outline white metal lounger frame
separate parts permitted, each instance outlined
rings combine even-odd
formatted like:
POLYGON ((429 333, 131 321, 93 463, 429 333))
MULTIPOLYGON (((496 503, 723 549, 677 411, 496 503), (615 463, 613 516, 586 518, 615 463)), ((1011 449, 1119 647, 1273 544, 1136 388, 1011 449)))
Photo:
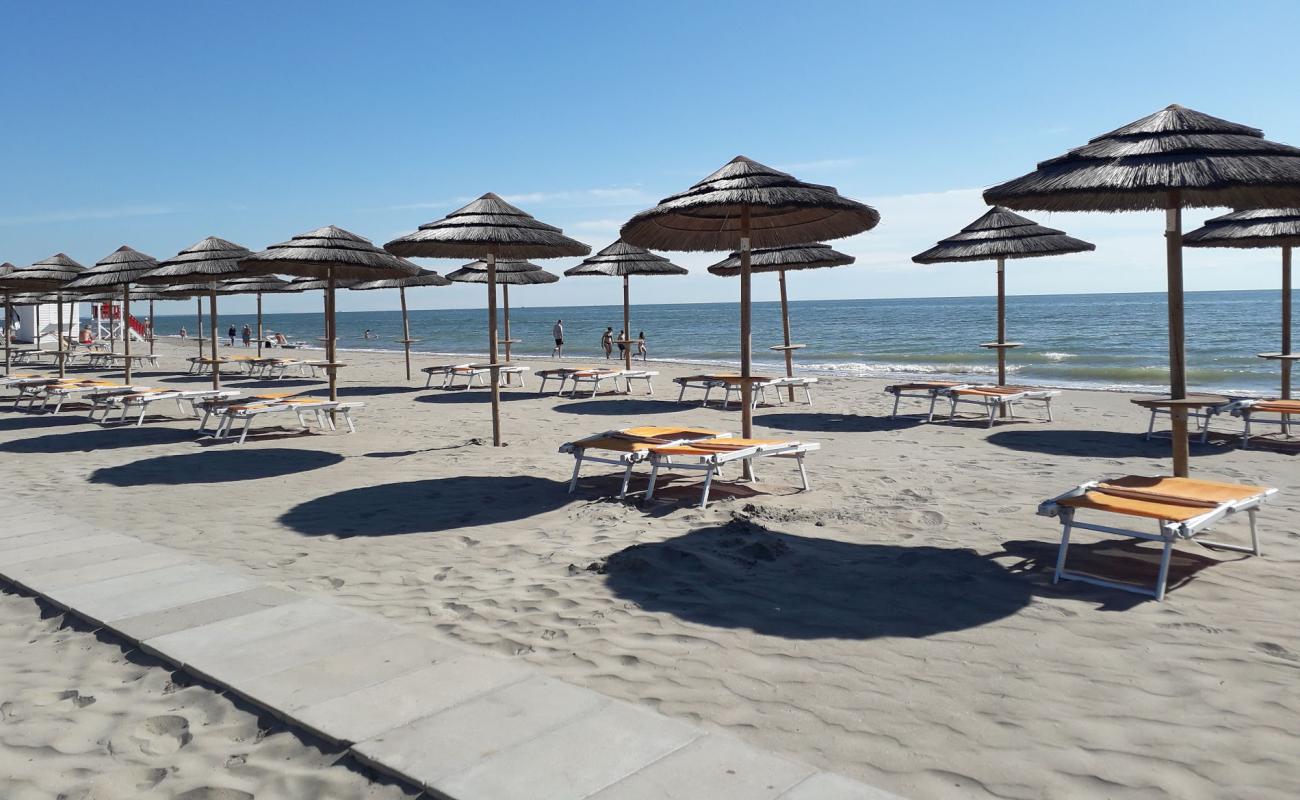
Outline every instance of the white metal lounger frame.
POLYGON ((1250 440, 1252 436, 1251 430, 1252 424, 1259 425, 1275 425, 1280 427, 1283 434, 1289 436, 1291 423, 1290 417, 1300 415, 1274 410, 1265 410, 1255 411, 1252 407, 1263 401, 1254 399, 1243 399, 1235 402, 1227 409, 1231 414, 1243 418, 1242 449, 1248 449, 1250 440), (1257 417, 1256 414, 1277 414, 1279 419, 1268 419, 1257 417))
POLYGON ((350 412, 356 408, 364 407, 364 403, 350 402, 322 402, 318 403, 276 403, 256 404, 240 410, 229 408, 225 409, 212 439, 222 439, 231 435, 230 431, 235 419, 242 419, 244 423, 237 444, 243 444, 254 418, 263 414, 294 411, 303 429, 310 429, 307 419, 307 415, 315 415, 318 424, 322 430, 338 430, 333 417, 341 413, 351 433, 355 433, 355 426, 350 412))
MULTIPOLYGON (((929 386, 925 387, 917 386, 900 385, 886 386, 884 391, 894 395, 894 401, 890 419, 898 418, 898 411, 901 399, 905 397, 925 400, 929 400, 929 409, 925 415, 927 423, 933 421, 936 405, 939 398, 944 391, 957 388, 969 388, 970 384, 957 384, 959 385, 929 386)), ((921 416, 917 414, 907 416, 921 416)))
MULTIPOLYGON (((1200 440, 1202 444, 1208 442, 1211 421, 1215 415, 1231 411, 1238 401, 1232 400, 1219 404, 1205 407, 1203 410, 1194 408, 1187 409, 1187 414, 1189 418, 1197 421, 1200 434, 1200 440)), ((1169 416, 1169 410, 1164 408, 1152 408, 1148 428, 1144 438, 1147 442, 1153 438, 1169 438, 1162 435, 1158 436, 1154 432, 1157 416, 1169 416)))
MULTIPOLYGON (((606 381, 612 381, 615 391, 618 392, 618 382, 623 379, 625 386, 625 392, 630 395, 632 380, 644 380, 649 395, 653 395, 653 385, 650 379, 659 372, 643 370, 618 370, 606 371, 595 370, 571 374, 566 377, 573 383, 570 393, 570 397, 576 397, 581 383, 588 383, 592 385, 590 397, 595 397, 599 390, 602 383, 606 381)), ((564 375, 561 379, 561 393, 563 395, 564 375)))
MULTIPOLYGON (((48 387, 41 399, 40 410, 44 411, 52 398, 56 400, 54 407, 50 413, 58 414, 64 404, 75 397, 91 395, 127 394, 145 391, 145 387, 70 386, 68 387, 48 387)), ((38 396, 32 396, 29 402, 29 407, 33 407, 38 396)))
MULTIPOLYGON (((987 422, 986 427, 992 428, 1000 408, 1006 409, 1008 417, 1015 418, 1014 404, 1018 402, 1039 402, 1045 407, 1046 422, 1053 422, 1051 404, 1052 398, 1060 394, 1057 390, 1027 390, 1011 394, 992 394, 962 395, 955 391, 958 387, 950 387, 938 393, 949 398, 950 406, 948 424, 957 419, 957 405, 962 404, 981 406, 985 411, 987 422)), ((968 386, 963 389, 979 388, 968 386)))
MULTIPOLYGON (((649 460, 648 450, 624 452, 618 450, 618 457, 588 455, 588 450, 601 449, 596 447, 584 447, 577 443, 565 443, 559 448, 559 452, 574 455, 575 461, 568 492, 572 495, 576 490, 581 467, 584 462, 607 464, 623 468, 623 474, 619 497, 620 501, 625 499, 634 465, 649 460)), ((684 445, 700 436, 693 439, 684 439, 657 441, 652 444, 669 445, 684 445)), ((706 438, 728 438, 732 434, 725 432, 719 432, 706 438)), ((610 431, 598 436, 614 437, 623 435, 620 431, 610 431)))
MULTIPOLYGON (((801 388, 805 391, 806 404, 812 406, 812 401, 810 387, 819 381, 816 377, 779 377, 766 382, 755 384, 754 390, 751 394, 751 403, 755 408, 761 403, 767 403, 766 390, 772 388, 778 407, 785 404, 780 390, 788 387, 801 388)), ((735 383, 726 383, 723 404, 729 405, 733 393, 739 397, 742 393, 740 385, 735 383)))
POLYGON ((102 409, 103 415, 100 423, 107 424, 112 410, 116 407, 120 409, 118 424, 124 424, 128 415, 134 407, 139 407, 139 412, 134 424, 137 427, 141 426, 150 404, 164 400, 175 400, 179 413, 187 414, 185 403, 188 403, 188 415, 196 419, 200 417, 198 405, 202 401, 214 399, 234 399, 241 394, 240 390, 176 390, 127 394, 112 394, 96 399, 89 415, 90 421, 95 421, 95 412, 102 409))
POLYGON ((1261 555, 1255 517, 1262 503, 1278 490, 1270 488, 1258 495, 1244 500, 1224 502, 1206 509, 1205 513, 1185 521, 1151 520, 1159 524, 1155 533, 1080 521, 1076 519, 1077 508, 1058 504, 1063 500, 1080 496, 1099 485, 1098 480, 1078 485, 1068 492, 1040 504, 1037 513, 1042 516, 1059 518, 1062 524, 1062 534, 1052 581, 1071 580, 1152 597, 1161 602, 1165 595, 1167 579, 1173 546, 1178 539, 1191 540, 1225 517, 1244 510, 1248 516, 1252 545, 1245 546, 1215 541, 1196 539, 1201 544, 1229 551, 1261 555), (1065 566, 1071 533, 1075 528, 1123 537, 1162 542, 1163 546, 1157 578, 1153 589, 1068 571, 1065 566))
MULTIPOLYGON (((820 449, 820 443, 783 442, 771 445, 759 445, 704 455, 688 455, 683 457, 696 459, 693 461, 672 461, 674 457, 682 459, 682 455, 661 454, 651 450, 648 455, 651 462, 651 473, 646 497, 647 501, 653 499, 659 468, 663 466, 678 469, 696 470, 705 472, 699 508, 706 508, 713 480, 726 464, 738 461, 751 461, 751 477, 757 482, 757 476, 752 467, 752 460, 765 457, 792 458, 796 461, 802 489, 806 491, 810 488, 804 463, 804 454, 820 449)), ((692 442, 686 441, 681 446, 689 446, 692 442)))
POLYGON ((707 405, 712 391, 717 388, 726 388, 726 382, 695 377, 679 377, 673 379, 680 387, 678 402, 683 402, 685 391, 689 389, 704 389, 704 396, 700 405, 707 405))

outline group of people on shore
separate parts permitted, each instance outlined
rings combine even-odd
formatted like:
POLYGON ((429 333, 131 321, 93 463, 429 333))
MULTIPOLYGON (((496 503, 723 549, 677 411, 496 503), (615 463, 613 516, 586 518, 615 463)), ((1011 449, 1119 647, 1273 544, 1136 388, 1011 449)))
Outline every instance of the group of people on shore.
MULTIPOLYGON (((616 337, 611 326, 607 326, 601 337, 601 346, 606 359, 612 359, 614 346, 617 345, 620 357, 624 357, 627 347, 636 346, 634 357, 640 357, 644 362, 648 357, 645 333, 641 331, 636 340, 629 340, 625 331, 620 330, 616 337)), ((550 356, 555 357, 563 357, 563 348, 565 343, 563 323, 562 319, 558 319, 553 328, 554 347, 550 356)))

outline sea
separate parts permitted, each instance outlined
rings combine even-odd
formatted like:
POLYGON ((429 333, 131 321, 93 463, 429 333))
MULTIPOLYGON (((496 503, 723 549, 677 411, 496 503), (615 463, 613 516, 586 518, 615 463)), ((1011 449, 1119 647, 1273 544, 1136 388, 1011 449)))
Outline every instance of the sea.
MULTIPOLYGON (((803 374, 985 381, 996 377, 996 356, 978 344, 996 340, 996 299, 992 297, 794 301, 790 307, 792 341, 807 346, 795 354, 796 369, 803 374)), ((1008 297, 1008 339, 1024 345, 1009 352, 1009 380, 1026 384, 1118 390, 1158 391, 1168 383, 1167 309, 1164 293, 1018 296, 1008 297)), ((1259 359, 1255 353, 1278 351, 1280 343, 1280 294, 1275 291, 1188 292, 1185 303, 1188 380, 1193 389, 1247 394, 1276 392, 1279 380, 1278 362, 1259 359)), ((632 336, 644 330, 650 358, 698 364, 704 367, 730 367, 739 363, 738 305, 732 302, 632 306, 632 336)), ((513 346, 513 358, 548 357, 552 349, 552 324, 563 319, 567 357, 585 362, 601 359, 600 337, 606 326, 622 329, 622 306, 523 307, 511 308, 511 336, 523 341, 513 346)), ((486 350, 486 310, 480 309, 410 311, 410 328, 415 353, 443 356, 481 356, 486 350)), ((339 349, 401 351, 401 311, 339 312, 339 349)), ((780 303, 760 302, 753 307, 753 344, 756 371, 783 370, 782 357, 767 348, 782 343, 780 303)), ((263 328, 319 348, 324 318, 318 313, 265 313, 263 328)), ((183 325, 194 336, 195 316, 158 316, 155 329, 159 335, 175 335, 183 325)), ((256 323, 254 314, 221 314, 220 329, 256 323)))

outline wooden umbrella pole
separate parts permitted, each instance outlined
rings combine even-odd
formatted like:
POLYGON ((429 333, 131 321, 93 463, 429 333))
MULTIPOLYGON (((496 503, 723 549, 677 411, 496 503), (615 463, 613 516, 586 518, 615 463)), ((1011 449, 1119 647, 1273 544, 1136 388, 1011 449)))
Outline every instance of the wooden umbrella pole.
POLYGON ((510 310, 508 291, 508 284, 501 284, 504 315, 505 358, 506 362, 511 362, 511 355, 510 310))
MULTIPOLYGON (((216 284, 214 282, 209 284, 209 315, 212 321, 213 349, 214 354, 216 353, 217 308, 216 284)), ((220 364, 214 355, 212 362, 212 386, 214 390, 220 389, 220 364)))
MULTIPOLYGON (((786 270, 778 270, 783 332, 784 356, 787 377, 793 377, 793 359, 791 347, 791 333, 789 315, 786 276, 786 270)), ((789 402, 795 402, 795 391, 793 386, 787 387, 789 402)))
POLYGON ((262 293, 257 291, 256 296, 257 324, 257 355, 260 359, 262 355, 263 339, 264 339, 263 330, 262 293))
POLYGON ((327 318, 328 330, 326 343, 327 349, 326 359, 328 364, 327 371, 329 382, 329 397, 331 402, 337 401, 337 371, 335 367, 336 359, 336 337, 335 295, 336 281, 333 266, 328 270, 327 291, 327 318))
POLYGON ((406 380, 411 381, 411 346, 407 303, 403 286, 399 286, 399 294, 403 326, 403 340, 405 355, 405 360, 406 380))
POLYGON ((625 368, 630 371, 632 354, 631 345, 630 314, 630 299, 629 276, 623 274, 623 308, 624 354, 625 368))
POLYGON ((199 344, 199 357, 203 358, 203 345, 204 341, 202 309, 202 297, 196 297, 196 332, 199 344))
MULTIPOLYGON (((1282 253, 1282 305, 1281 309, 1282 321, 1281 351, 1283 356, 1291 355, 1292 315, 1292 250, 1291 246, 1285 246, 1282 253)), ((1292 360, 1283 357, 1280 365, 1282 374, 1281 381, 1281 399, 1291 399, 1291 376, 1292 360)))
POLYGON ((149 312, 147 334, 148 332, 149 354, 154 356, 155 324, 155 301, 150 298, 149 305, 149 312))
POLYGON ((8 375, 11 369, 11 341, 12 315, 12 306, 10 300, 10 296, 7 291, 4 296, 4 305, 5 315, 4 326, 5 373, 8 375))
MULTIPOLYGON (((497 317, 496 294, 496 258, 495 251, 489 251, 486 261, 487 265, 488 287, 488 335, 489 363, 493 365, 497 364, 497 317)), ((499 370, 490 368, 491 409, 492 417, 493 446, 501 447, 499 370)))
POLYGON ((59 378, 66 377, 66 358, 64 354, 65 346, 63 339, 64 322, 63 321, 63 297, 61 292, 56 292, 57 322, 56 349, 57 353, 56 358, 58 365, 59 378))
MULTIPOLYGON (((1185 399, 1187 391, 1184 334, 1184 301, 1182 259, 1181 200, 1175 191, 1171 196, 1171 207, 1166 210, 1166 227, 1169 343, 1170 361, 1170 395, 1172 399, 1185 399)), ((1175 477, 1189 477, 1189 448, 1187 408, 1172 407, 1170 411, 1173 448, 1174 473, 1175 477)))
POLYGON ((1005 291, 1005 259, 1000 257, 997 260, 997 287, 998 291, 997 310, 997 341, 998 385, 1002 386, 1006 385, 1006 348, 1002 346, 1006 341, 1006 314, 1005 291))
MULTIPOLYGON (((753 419, 751 375, 752 338, 751 333, 751 279, 750 236, 751 216, 749 206, 743 206, 741 212, 740 260, 741 270, 740 274, 741 284, 740 288, 741 368, 742 436, 747 439, 753 438, 753 419)), ((753 480, 752 463, 746 459, 743 463, 743 480, 753 480)))
MULTIPOLYGON (((111 299, 106 303, 107 307, 109 327, 109 337, 110 351, 115 351, 116 347, 116 329, 114 323, 114 318, 115 304, 111 299)), ((101 321, 103 316, 104 304, 101 304, 101 321)), ((38 323, 39 321, 39 313, 38 315, 38 323)))
POLYGON ((130 288, 129 283, 123 283, 123 304, 121 316, 123 326, 124 384, 130 384, 132 362, 131 358, 130 331, 129 323, 130 317, 130 288))

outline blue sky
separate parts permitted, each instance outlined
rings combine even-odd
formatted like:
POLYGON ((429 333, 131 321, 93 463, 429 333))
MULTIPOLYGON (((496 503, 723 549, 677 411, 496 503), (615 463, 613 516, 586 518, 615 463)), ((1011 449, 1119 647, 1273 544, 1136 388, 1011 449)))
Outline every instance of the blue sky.
MULTIPOLYGON (((1300 4, 1257 2, 1230 8, 1207 2, 1042 3, 696 2, 617 3, 225 2, 0 3, 4 63, 0 97, 0 259, 23 265, 60 250, 89 265, 124 242, 162 259, 209 234, 258 248, 320 225, 336 224, 382 243, 491 190, 598 249, 611 241, 629 215, 694 182, 741 153, 869 203, 883 213, 877 230, 835 244, 860 259, 854 267, 799 274, 791 290, 802 299, 992 294, 992 265, 914 266, 909 257, 983 213, 979 189, 1029 171, 1035 163, 1173 102, 1264 129, 1270 139, 1300 145, 1300 109, 1293 56, 1300 4)), ((1162 221, 1154 215, 1031 214, 1038 220, 1099 244, 1096 253, 1012 264, 1008 290, 1017 294, 1163 289, 1162 221)), ((1278 256, 1271 251, 1188 251, 1188 289, 1276 288, 1278 256)), ((702 273, 720 254, 668 254, 694 274, 639 282, 633 300, 668 302, 734 299, 736 283, 702 273)), ((587 278, 519 291, 516 304, 617 304, 617 281, 587 278)), ((413 307, 479 307, 482 288, 459 286, 412 292, 413 307)), ((391 307, 387 293, 343 293, 340 309, 391 307)), ((319 297, 290 295, 273 301, 279 311, 317 310, 319 297)), ((775 297, 775 280, 758 280, 756 298, 775 297)), ((1188 212, 1188 228, 1216 212, 1188 212)), ((253 301, 234 298, 224 306, 242 312, 253 301)), ((566 258, 545 265, 559 271, 577 262, 566 258)), ((428 261, 430 267, 448 272, 456 262, 428 261)))

